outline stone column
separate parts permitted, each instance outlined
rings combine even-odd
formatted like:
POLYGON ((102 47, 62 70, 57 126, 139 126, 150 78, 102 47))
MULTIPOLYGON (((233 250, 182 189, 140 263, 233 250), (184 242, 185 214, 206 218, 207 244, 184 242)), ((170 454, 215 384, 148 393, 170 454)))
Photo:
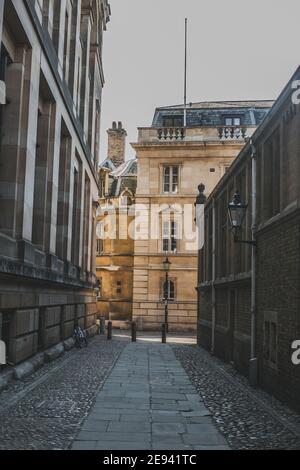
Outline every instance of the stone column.
POLYGON ((70 261, 72 260, 72 238, 73 218, 73 214, 74 192, 74 157, 76 152, 76 148, 74 140, 71 143, 72 147, 70 157, 70 168, 68 173, 69 175, 69 191, 68 214, 68 235, 67 256, 67 260, 70 261))
POLYGON ((90 50, 91 23, 91 9, 86 7, 83 11, 81 22, 81 34, 83 45, 82 68, 81 94, 80 113, 80 118, 86 139, 87 139, 88 129, 89 107, 89 97, 90 93, 89 72, 90 50))
POLYGON ((99 162, 100 141, 100 135, 101 115, 101 103, 100 105, 101 96, 100 98, 96 100, 96 113, 95 118, 94 145, 93 152, 94 150, 94 165, 97 170, 99 162))
POLYGON ((57 107, 55 103, 51 103, 50 130, 49 135, 48 148, 47 171, 47 188, 45 216, 45 227, 44 248, 46 252, 51 252, 51 240, 52 218, 52 211, 53 191, 54 169, 55 145, 56 131, 57 107))
POLYGON ((57 53, 58 59, 58 65, 59 73, 62 79, 63 74, 63 70, 64 40, 64 27, 65 15, 62 13, 65 12, 66 6, 66 0, 60 0, 59 2, 55 1, 54 4, 53 27, 53 43, 57 53))
POLYGON ((90 65, 90 81, 89 86, 90 90, 89 97, 89 107, 88 130, 88 144, 91 151, 92 156, 93 160, 95 157, 94 152, 94 148, 95 122, 96 100, 95 78, 96 56, 96 49, 94 45, 91 46, 89 65, 90 65))
POLYGON ((2 36, 3 20, 4 4, 4 0, 0 0, 0 43, 1 45, 2 36))
POLYGON ((31 55, 32 57, 30 69, 28 66, 25 75, 25 80, 24 87, 26 91, 26 103, 23 110, 24 116, 24 143, 26 146, 26 164, 25 173, 24 196, 23 224, 22 225, 22 238, 27 241, 31 242, 32 238, 33 212, 34 184, 34 179, 36 159, 37 141, 36 143, 38 111, 39 93, 40 73, 40 59, 41 49, 39 45, 34 45, 31 55))
POLYGON ((35 171, 34 192, 33 227, 32 239, 33 243, 37 245, 45 251, 49 251, 49 237, 51 217, 51 207, 49 204, 49 193, 51 189, 51 172, 53 165, 53 148, 51 145, 51 135, 53 132, 53 111, 55 107, 53 103, 49 102, 43 104, 42 114, 40 115, 38 120, 37 143, 37 150, 35 171))
POLYGON ((57 234, 56 253, 58 257, 64 260, 67 260, 68 254, 68 245, 69 229, 68 225, 69 217, 69 208, 70 186, 70 168, 72 144, 70 136, 66 136, 62 135, 61 142, 60 156, 59 175, 58 197, 57 226, 57 234))
POLYGON ((26 79, 28 72, 31 68, 31 52, 25 46, 17 49, 15 56, 15 62, 8 66, 6 77, 7 104, 3 113, 2 130, 2 142, 0 154, 0 164, 1 168, 0 177, 0 194, 1 192, 0 205, 1 221, 0 230, 4 233, 13 237, 22 237, 22 231, 24 204, 24 193, 26 162, 27 144, 28 116, 28 98, 30 85, 26 79))
MULTIPOLYGON (((0 0, 0 53, 1 51, 2 34, 3 22, 4 2, 4 1, 5 0, 0 0)), ((6 101, 5 84, 3 81, 0 81, 0 107, 1 105, 1 104, 5 104, 6 101)))
POLYGON ((92 274, 96 274, 96 223, 98 203, 94 201, 92 205, 92 223, 91 244, 91 262, 90 271, 92 274))
POLYGON ((89 178, 86 173, 85 177, 84 194, 84 216, 83 239, 83 249, 82 266, 85 272, 89 270, 90 260, 89 256, 90 238, 91 229, 90 225, 91 215, 91 186, 89 178))
POLYGON ((82 269, 83 267, 83 260, 84 232, 84 227, 85 223, 84 214, 85 206, 84 202, 85 198, 85 173, 82 169, 81 172, 79 176, 80 178, 80 192, 79 190, 81 203, 79 214, 81 214, 79 218, 80 222, 79 244, 78 257, 79 255, 79 265, 82 269))
POLYGON ((61 113, 59 109, 56 109, 54 120, 55 124, 54 124, 53 147, 54 147, 53 156, 53 168, 51 176, 49 175, 51 179, 51 201, 48 203, 52 205, 51 206, 50 239, 49 243, 50 249, 50 253, 55 254, 56 252, 57 223, 57 216, 58 194, 59 170, 60 151, 61 131, 61 113))
POLYGON ((73 103, 76 99, 76 89, 78 73, 78 47, 80 39, 80 30, 81 8, 81 0, 79 0, 73 5, 72 10, 71 32, 70 39, 70 56, 71 58, 69 66, 69 84, 72 96, 73 96, 73 103))

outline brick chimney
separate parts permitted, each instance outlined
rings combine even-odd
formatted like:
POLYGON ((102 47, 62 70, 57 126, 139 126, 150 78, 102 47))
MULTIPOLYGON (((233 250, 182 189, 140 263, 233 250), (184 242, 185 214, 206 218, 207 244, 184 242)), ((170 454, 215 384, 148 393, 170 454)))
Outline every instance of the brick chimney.
POLYGON ((122 127, 122 122, 113 122, 112 128, 107 131, 108 135, 108 159, 109 157, 117 168, 119 166, 125 162, 125 156, 126 140, 127 134, 126 130, 122 127))

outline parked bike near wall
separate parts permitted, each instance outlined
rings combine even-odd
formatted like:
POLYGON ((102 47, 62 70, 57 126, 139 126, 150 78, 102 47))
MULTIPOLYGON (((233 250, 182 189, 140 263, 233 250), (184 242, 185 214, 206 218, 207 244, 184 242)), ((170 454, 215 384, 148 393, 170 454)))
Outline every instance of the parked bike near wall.
POLYGON ((76 324, 74 328, 74 332, 73 336, 75 340, 76 344, 76 345, 78 348, 82 348, 83 346, 87 347, 88 345, 87 335, 86 334, 78 324, 76 324))

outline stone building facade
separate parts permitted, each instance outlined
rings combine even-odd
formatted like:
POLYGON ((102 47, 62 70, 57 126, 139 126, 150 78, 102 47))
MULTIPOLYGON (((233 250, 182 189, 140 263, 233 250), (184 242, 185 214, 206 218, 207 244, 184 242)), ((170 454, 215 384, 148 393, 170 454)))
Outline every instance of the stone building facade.
POLYGON ((187 127, 184 126, 184 106, 157 108, 151 128, 139 128, 138 142, 132 144, 137 154, 138 164, 138 182, 136 196, 136 233, 134 249, 133 317, 140 329, 159 330, 164 320, 165 307, 163 300, 167 288, 169 300, 169 327, 171 331, 196 331, 197 321, 197 244, 190 241, 190 234, 185 231, 189 219, 191 232, 196 232, 194 206, 198 186, 201 181, 206 187, 206 196, 210 193, 245 144, 245 138, 250 136, 266 115, 272 103, 268 102, 246 102, 207 102, 190 104, 187 110, 187 127), (163 262, 167 255, 171 265, 168 286, 163 268, 163 262), (155 207, 161 208, 152 219, 149 214, 155 207), (153 219, 155 226, 155 235, 153 238, 153 219), (138 222, 145 217, 147 222, 138 222))
POLYGON ((97 304, 99 314, 112 322, 114 327, 126 328, 132 318, 133 284, 134 245, 134 238, 127 236, 131 225, 133 226, 135 214, 130 209, 134 207, 137 182, 137 159, 125 160, 126 138, 127 134, 121 123, 114 122, 112 128, 108 130, 108 157, 100 166, 100 194, 97 221, 97 275, 99 282, 100 290, 97 304))
POLYGON ((300 77, 300 67, 282 92, 267 117, 252 136, 252 146, 249 142, 209 197, 205 210, 205 244, 199 258, 199 280, 198 343, 225 361, 231 361, 238 370, 248 375, 251 355, 258 365, 258 384, 276 397, 300 409, 300 366, 292 363, 293 342, 300 339, 300 273, 299 269, 300 253, 300 140, 299 136, 300 116, 300 106, 292 102, 293 85, 300 77), (230 228, 227 207, 237 189, 240 193, 242 202, 249 204, 240 240, 251 240, 251 226, 253 222, 256 244, 253 265, 251 246, 234 242, 230 228), (253 170, 253 158, 256 163, 256 179, 253 170), (251 288, 255 301, 251 304, 251 288), (256 220, 252 220, 252 213, 256 214, 256 220), (251 323, 251 310, 255 321, 251 323))
POLYGON ((98 170, 101 94, 104 81, 101 59, 104 30, 111 14, 107 0, 0 0, 0 39, 1 47, 0 70, 0 328, 0 337, 6 344, 9 364, 17 364, 38 352, 71 336, 75 320, 86 329, 93 327, 97 310, 96 300, 95 233, 98 198, 98 170))

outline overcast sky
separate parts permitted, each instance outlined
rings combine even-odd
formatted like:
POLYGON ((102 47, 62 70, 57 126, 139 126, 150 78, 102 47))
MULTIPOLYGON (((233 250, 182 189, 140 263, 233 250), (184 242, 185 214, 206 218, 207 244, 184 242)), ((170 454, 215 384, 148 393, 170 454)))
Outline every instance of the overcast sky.
POLYGON ((137 127, 151 125, 155 107, 183 103, 184 51, 184 18, 189 18, 188 91, 188 102, 210 100, 275 99, 300 63, 300 0, 110 0, 112 15, 104 40, 104 70, 106 82, 103 93, 101 161, 107 157, 107 131, 113 120, 121 120, 128 133, 127 158, 134 157, 134 152, 129 143, 137 140, 137 127))

